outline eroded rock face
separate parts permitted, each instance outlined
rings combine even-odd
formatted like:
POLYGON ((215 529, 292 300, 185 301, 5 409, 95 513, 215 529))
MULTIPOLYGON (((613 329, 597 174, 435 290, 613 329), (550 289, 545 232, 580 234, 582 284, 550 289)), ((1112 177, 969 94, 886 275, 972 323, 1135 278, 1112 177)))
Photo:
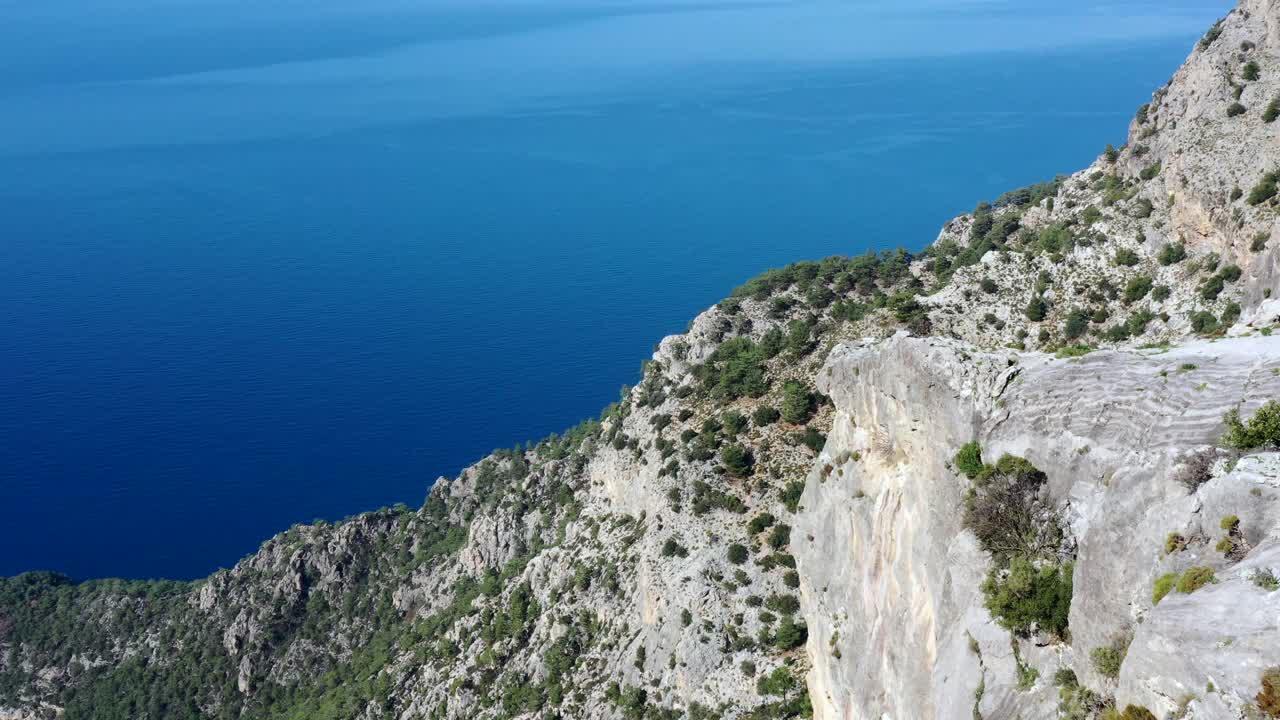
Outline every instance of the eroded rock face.
POLYGON ((797 553, 810 628, 811 692, 819 718, 898 717, 971 718, 975 708, 986 717, 1050 717, 1056 712, 1057 690, 1050 681, 1060 667, 1071 667, 1083 682, 1118 699, 1164 712, 1212 682, 1220 691, 1213 699, 1191 704, 1192 717, 1228 717, 1256 692, 1262 669, 1275 665, 1280 627, 1280 593, 1262 591, 1248 579, 1257 568, 1275 568, 1280 530, 1280 469, 1274 453, 1248 456, 1192 494, 1174 480, 1174 468, 1187 453, 1218 440, 1225 411, 1240 404, 1246 413, 1280 394, 1280 339, 1260 337, 1193 343, 1168 351, 1097 352, 1079 359, 981 353, 954 342, 898 336, 886 343, 841 346, 834 351, 820 376, 837 409, 831 435, 803 496, 797 553), (977 439, 989 459, 1007 453, 1026 457, 1048 475, 1050 491, 1068 527, 1068 544, 1077 548, 1069 643, 1017 639, 991 620, 979 589, 990 563, 962 524, 960 508, 968 481, 949 466, 959 445, 977 439), (1151 590, 1157 576, 1196 565, 1214 567, 1220 583, 1153 607, 1151 590), (1094 671, 1089 652, 1123 635, 1137 633, 1118 685, 1094 671), (1236 563, 1214 549, 1221 517, 1236 514, 1252 551, 1236 563), (1195 539, 1183 550, 1167 555, 1163 546, 1170 531, 1195 539), (1037 669, 1038 680, 1020 687, 1018 664, 1037 669))

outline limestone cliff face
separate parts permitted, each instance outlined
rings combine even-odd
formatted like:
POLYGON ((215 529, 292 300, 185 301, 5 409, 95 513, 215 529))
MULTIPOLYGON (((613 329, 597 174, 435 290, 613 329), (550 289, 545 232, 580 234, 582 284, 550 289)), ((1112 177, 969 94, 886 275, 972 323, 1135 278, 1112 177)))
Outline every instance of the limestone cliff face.
POLYGON ((1051 678, 1066 666, 1095 688, 1114 688, 1117 703, 1143 705, 1163 715, 1213 682, 1217 692, 1189 703, 1189 717, 1234 717, 1252 702, 1262 670, 1277 662, 1276 637, 1280 637, 1280 592, 1261 590, 1248 580, 1256 567, 1273 567, 1280 538, 1280 480, 1274 452, 1246 457, 1190 495, 1172 477, 1184 455, 1218 439, 1223 413, 1240 403, 1247 409, 1280 394, 1280 341, 1267 336, 1188 344, 1172 350, 1099 352, 1074 360, 1033 354, 979 353, 957 342, 897 336, 888 342, 840 345, 819 376, 836 409, 832 433, 803 496, 796 551, 810 626, 811 692, 819 718, 905 717, 942 718, 1055 716, 1059 696, 1051 678), (1053 500, 1062 508, 1076 554, 1070 644, 1017 639, 991 619, 979 591, 989 560, 962 526, 960 510, 968 483, 948 462, 958 447, 972 439, 981 442, 984 454, 1024 456, 1047 473, 1053 500), (1174 596, 1153 608, 1150 591, 1157 576, 1194 565, 1214 567, 1219 581, 1210 592, 1174 596), (1126 633, 1135 634, 1118 685, 1093 671, 1089 652, 1126 633), (1221 517, 1237 515, 1253 550, 1245 560, 1229 561, 1211 547, 1221 517), (1165 555, 1165 539, 1171 531, 1199 540, 1183 551, 1165 555), (1019 686, 1019 664, 1038 670, 1038 680, 1019 686))

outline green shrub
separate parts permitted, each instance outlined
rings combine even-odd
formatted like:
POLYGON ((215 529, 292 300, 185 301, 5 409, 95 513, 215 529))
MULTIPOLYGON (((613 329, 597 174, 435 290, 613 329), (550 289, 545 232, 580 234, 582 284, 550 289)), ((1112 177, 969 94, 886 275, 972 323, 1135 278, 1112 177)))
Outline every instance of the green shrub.
POLYGON ((758 397, 766 392, 765 366, 766 356, 761 348, 745 337, 736 337, 725 341, 713 351, 706 362, 695 370, 695 375, 701 379, 703 386, 719 399, 730 400, 745 396, 758 397))
POLYGON ((781 411, 782 420, 792 424, 802 424, 808 421, 814 410, 814 399, 807 386, 798 381, 790 380, 784 384, 783 392, 784 396, 781 411))
POLYGON ((816 453, 821 451, 826 441, 826 436, 812 427, 805 427, 804 431, 794 435, 793 438, 797 443, 805 446, 816 453))
POLYGON ((1146 275, 1140 275, 1131 279, 1127 284, 1124 291, 1124 299, 1125 303, 1132 303, 1145 297, 1151 290, 1153 286, 1153 281, 1151 277, 1146 275))
POLYGON ((725 432, 731 437, 735 436, 745 430, 748 422, 746 417, 734 410, 730 410, 724 414, 722 421, 722 425, 725 432))
POLYGON ((1202 38, 1197 45, 1200 50, 1204 50, 1211 46, 1221 35, 1223 22, 1222 20, 1218 20, 1202 38))
POLYGON ((1244 114, 1247 110, 1247 108, 1238 102, 1234 102, 1226 109, 1226 116, 1229 118, 1235 117, 1244 114))
POLYGON ((765 607, 785 617, 793 615, 799 611, 800 607, 799 601, 796 596, 789 594, 772 594, 764 602, 765 607))
POLYGON ((1247 81, 1255 81, 1259 79, 1260 73, 1260 68, 1257 62, 1251 60, 1245 64, 1242 73, 1243 79, 1247 81))
POLYGON ((1158 176, 1161 170, 1161 164, 1157 162, 1142 169, 1139 174, 1141 179, 1145 181, 1151 180, 1158 176))
POLYGON ((1064 334, 1067 339, 1075 339, 1081 336, 1087 331, 1090 319, 1090 315, 1084 310, 1076 308, 1070 311, 1067 316, 1063 329, 1064 334))
POLYGON ((989 278, 983 278, 980 282, 980 287, 982 291, 989 294, 994 293, 998 290, 997 284, 989 278))
POLYGON ((1214 302, 1224 289, 1225 285, 1225 281, 1221 275, 1215 274, 1205 281, 1201 288, 1200 294, 1203 299, 1209 302, 1214 302))
POLYGON ((1095 348, 1085 345, 1077 345, 1064 346, 1055 352, 1055 358, 1062 359, 1077 358, 1089 354, 1095 348))
POLYGON ((1269 123, 1274 122, 1280 115, 1280 96, 1276 96, 1266 107, 1262 116, 1264 122, 1269 123))
POLYGON ((775 635, 775 647, 783 651, 788 651, 803 645, 807 640, 807 628, 804 623, 795 621, 793 615, 785 615, 782 620, 775 635))
POLYGON ((1251 190, 1246 200, 1247 204, 1255 206, 1268 201, 1275 197, 1280 190, 1277 183, 1280 183, 1280 171, 1274 171, 1266 174, 1251 190))
POLYGON ((1152 292, 1152 299, 1156 302, 1162 302, 1170 297, 1171 291, 1168 285, 1158 285, 1153 287, 1152 292))
POLYGON ((1211 568, 1204 566, 1197 566, 1186 569, 1177 583, 1177 590, 1181 593, 1188 594, 1193 593, 1205 585, 1216 581, 1214 572, 1211 568))
POLYGON ((675 557, 684 558, 688 556, 688 550, 680 544, 673 538, 668 538, 664 543, 661 549, 661 557, 675 557))
POLYGON ((1113 679, 1118 678, 1131 640, 1130 636, 1123 636, 1114 639, 1109 645, 1094 648, 1090 653, 1090 657, 1095 670, 1105 677, 1113 679))
POLYGON ((964 499, 962 521, 966 529, 974 533, 982 547, 1000 561, 1018 555, 1035 558, 1051 552, 1062 539, 1055 520, 1044 521, 1051 513, 1039 499, 1040 491, 1047 480, 1045 474, 1023 458, 1005 454, 994 465, 981 467, 964 499))
POLYGON ((1158 720, 1150 710, 1142 706, 1128 705, 1120 712, 1113 710, 1104 712, 1102 716, 1103 720, 1158 720), (1108 717, 1109 712, 1113 717, 1108 717))
POLYGON ((757 534, 761 532, 774 524, 776 520, 772 514, 766 512, 759 514, 752 518, 748 525, 749 532, 753 535, 757 534))
POLYGON ((755 462, 751 451, 742 445, 737 443, 726 446, 722 449, 720 457, 722 463, 728 472, 735 477, 745 477, 751 474, 755 462))
POLYGON ((1167 244, 1163 246, 1157 255, 1157 260, 1160 265, 1166 266, 1180 262, 1187 257, 1185 245, 1180 242, 1175 244, 1167 244))
POLYGON ((1227 429, 1221 440, 1223 446, 1241 449, 1250 449, 1264 447, 1280 447, 1280 401, 1272 400, 1261 406, 1247 422, 1241 422, 1238 409, 1232 409, 1223 417, 1227 429))
POLYGON ((778 524, 773 527, 767 538, 768 545, 775 549, 780 549, 788 545, 790 541, 791 531, 791 527, 786 524, 778 524))
POLYGON ((988 610, 1002 625, 1018 635, 1027 636, 1035 627, 1065 639, 1071 600, 1073 563, 1066 563, 1062 565, 1047 564, 1037 568, 1026 558, 1016 557, 1011 560, 1007 573, 993 568, 982 586, 988 610))
POLYGON ((1160 576, 1154 581, 1152 596, 1153 605, 1158 605, 1160 601, 1176 587, 1180 574, 1176 572, 1172 572, 1160 576))
POLYGON ((953 461, 956 469, 970 479, 974 479, 984 470, 984 464, 982 460, 980 445, 976 442, 968 442, 956 454, 953 461))
POLYGON ((1131 266, 1135 265, 1139 262, 1139 258, 1135 252, 1126 248, 1119 248, 1114 255, 1114 263, 1119 266, 1131 266))
POLYGON ((752 420, 757 427, 762 427, 767 426, 777 421, 780 416, 780 412, 771 406, 767 405, 761 405, 754 410, 752 414, 752 420))
POLYGON ((1190 316, 1190 323, 1193 331, 1202 335, 1206 335, 1214 333, 1218 331, 1220 327, 1217 317, 1208 311, 1197 311, 1190 316))
POLYGON ((1030 300, 1024 310, 1025 316, 1030 320, 1037 322, 1044 320, 1047 313, 1047 304, 1041 295, 1035 295, 1030 300))
POLYGON ((749 557, 749 551, 744 545, 737 543, 730 545, 727 551, 727 558, 729 562, 735 565, 740 565, 747 561, 749 557))
POLYGON ((1280 590, 1280 580, 1274 572, 1268 568, 1260 568, 1255 570, 1251 578, 1253 583, 1258 587, 1270 592, 1280 590))
POLYGON ((1166 555, 1186 549, 1187 545, 1187 541, 1185 537, 1179 533, 1172 532, 1167 535, 1164 546, 1164 551, 1166 555))
POLYGON ((789 512, 795 513, 798 509, 800 500, 804 490, 804 483, 800 481, 791 481, 786 484, 781 492, 781 500, 789 512))

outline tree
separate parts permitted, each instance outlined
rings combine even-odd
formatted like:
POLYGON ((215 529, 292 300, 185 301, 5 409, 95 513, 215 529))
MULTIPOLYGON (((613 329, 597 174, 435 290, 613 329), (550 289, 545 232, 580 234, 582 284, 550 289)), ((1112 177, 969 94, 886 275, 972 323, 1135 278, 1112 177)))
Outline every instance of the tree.
POLYGON ((783 390, 784 395, 781 412, 783 420, 792 424, 802 424, 807 422, 812 413, 813 407, 813 397, 806 385, 798 381, 790 380, 785 383, 783 390))
POLYGON ((807 640, 807 627, 804 623, 795 621, 794 616, 788 615, 783 618, 775 637, 775 647, 783 651, 791 650, 804 644, 807 640))
POLYGON ((1068 315, 1064 327, 1064 334, 1069 339, 1074 339, 1080 337, 1088 328, 1090 318, 1088 313, 1080 309, 1073 309, 1068 315))
POLYGON ((752 415, 753 421, 757 427, 763 427, 771 424, 777 421, 780 416, 779 411, 771 406, 767 405, 761 405, 755 409, 752 415))
POLYGON ((723 448, 721 452, 721 461, 729 473, 736 477, 745 477, 751 474, 754 461, 751 451, 740 444, 734 443, 723 448))
POLYGON ((1047 313, 1047 304, 1041 295, 1034 295, 1028 303, 1024 311, 1026 317, 1030 320, 1037 322, 1044 320, 1047 313))

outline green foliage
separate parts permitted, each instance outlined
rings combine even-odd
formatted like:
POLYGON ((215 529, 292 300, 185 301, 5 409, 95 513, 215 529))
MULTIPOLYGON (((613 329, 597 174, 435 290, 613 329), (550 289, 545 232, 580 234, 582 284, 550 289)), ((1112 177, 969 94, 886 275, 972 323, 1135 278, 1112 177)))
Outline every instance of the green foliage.
POLYGON ((1102 676, 1113 679, 1118 679, 1131 639, 1128 635, 1114 639, 1110 645, 1093 648, 1090 657, 1095 670, 1102 676))
POLYGON ((1212 582, 1216 582, 1214 571, 1210 568, 1206 566, 1196 566, 1187 569, 1181 576, 1177 583, 1176 588, 1180 593, 1189 594, 1212 582))
POLYGON ((1075 308, 1068 313, 1063 329, 1064 335, 1069 339, 1076 339, 1087 331, 1091 317, 1084 309, 1075 308))
POLYGON ((799 600, 796 596, 789 594, 772 594, 766 599, 764 604, 766 608, 784 616, 791 616, 798 612, 800 608, 799 600))
POLYGON ((775 549, 780 549, 790 544, 791 528, 788 524, 776 524, 768 535, 767 540, 769 546, 775 549))
POLYGON ((1241 422, 1238 409, 1233 409, 1224 416, 1226 430, 1220 442, 1223 446, 1245 450, 1266 447, 1280 447, 1280 401, 1272 400, 1261 406, 1247 422, 1241 422))
POLYGON ((1150 292, 1153 286, 1153 279, 1147 275, 1138 275, 1131 279, 1127 284, 1125 288, 1123 297, 1125 303, 1132 303, 1142 299, 1150 292))
POLYGON ((1212 334, 1220 330, 1221 327, 1216 316, 1207 311, 1198 311, 1193 313, 1189 316, 1190 324, 1193 331, 1199 334, 1204 335, 1212 334))
POLYGON ((980 444, 972 441, 962 446, 953 459, 956 469, 971 480, 975 479, 984 469, 984 464, 982 460, 980 444))
POLYGON ((1280 115, 1280 95, 1270 101, 1263 112, 1262 119, 1267 123, 1273 123, 1280 115))
MULTIPOLYGON (((1124 710, 1119 712, 1111 711, 1115 720, 1157 720, 1156 716, 1147 708, 1130 704, 1125 707, 1124 710)), ((1107 713, 1103 713, 1103 720, 1113 720, 1112 718, 1107 717, 1107 713)))
POLYGON ((785 652, 801 646, 807 641, 807 626, 802 622, 797 622, 793 616, 784 616, 775 635, 774 645, 778 649, 785 652))
POLYGON ((1064 346, 1056 351, 1055 357, 1059 359, 1065 359, 1081 357, 1090 353, 1095 348, 1085 345, 1077 345, 1064 346))
POLYGON ((752 412, 752 420, 757 427, 765 427, 777 421, 781 415, 779 411, 771 406, 767 405, 760 405, 752 412))
POLYGON ((813 427, 806 427, 803 431, 794 435, 795 441, 807 447, 815 453, 820 452, 826 441, 826 436, 813 427))
POLYGON ((1231 118, 1244 114, 1247 110, 1245 106, 1238 102, 1233 102, 1226 108, 1226 117, 1231 118))
POLYGON ((795 513, 798 509, 800 500, 804 490, 804 483, 800 481, 790 481, 784 487, 781 493, 781 500, 789 512, 795 513))
POLYGON ((748 549, 743 544, 735 543, 729 546, 727 553, 727 558, 729 562, 735 565, 740 565, 746 562, 749 557, 748 549))
POLYGON ((1153 605, 1158 605, 1160 601, 1176 587, 1180 574, 1176 572, 1171 572, 1160 576, 1155 581, 1153 586, 1152 599, 1153 605))
POLYGON ((1060 565, 1046 562, 1038 569, 1028 558, 1016 557, 1011 560, 1007 571, 992 569, 982 587, 986 600, 985 605, 994 617, 1004 626, 1016 634, 1026 636, 1035 628, 1065 639, 1072 592, 1073 562, 1060 565))
POLYGON ((1184 260, 1187 256, 1184 243, 1177 243, 1173 244, 1165 244, 1157 254, 1157 260, 1161 266, 1166 266, 1175 264, 1184 260))
POLYGON ((1037 294, 1033 296, 1024 309, 1025 316, 1030 320, 1037 322, 1044 320, 1047 313, 1047 305, 1042 296, 1037 294))
POLYGON ((1127 248, 1120 248, 1115 251, 1113 261, 1118 266, 1132 266, 1138 264, 1139 258, 1135 252, 1127 248))
POLYGON ((1045 253, 1063 253, 1069 250, 1074 244, 1074 239, 1069 229, 1061 223, 1054 223, 1042 229, 1037 236, 1037 244, 1045 253))
POLYGON ((768 389, 765 377, 765 363, 767 359, 763 350, 748 338, 736 337, 722 342, 703 364, 694 371, 705 387, 716 399, 731 400, 745 396, 758 397, 768 389))
POLYGON ((688 556, 688 550, 673 538, 668 538, 661 547, 661 556, 665 558, 668 557, 675 557, 684 558, 688 556))
POLYGON ((1242 77, 1243 79, 1250 82, 1258 80, 1260 76, 1260 68, 1256 61, 1250 60, 1243 66, 1242 77))
POLYGON ((1275 197, 1280 190, 1280 171, 1275 171, 1265 174, 1261 179, 1251 190, 1245 202, 1253 207, 1268 201, 1275 197))
POLYGON ((802 424, 807 422, 813 412, 815 403, 813 396, 806 385, 796 380, 790 380, 785 383, 783 389, 783 398, 781 414, 783 420, 792 424, 802 424))
MULTIPOLYGON (((761 532, 774 524, 776 520, 772 514, 766 512, 759 514, 752 518, 748 525, 749 532, 753 535, 757 534, 761 532)), ((803 484, 800 488, 803 489, 803 484)))
POLYGON ((1139 174, 1140 178, 1145 181, 1150 181, 1159 175, 1161 171, 1161 164, 1157 162, 1142 169, 1139 174))
POLYGON ((1273 571, 1268 568, 1260 568, 1255 570, 1251 578, 1252 582, 1258 587, 1269 592, 1273 592, 1280 589, 1280 578, 1273 571))
POLYGON ((720 458, 723 465, 730 474, 736 477, 745 477, 751 474, 755 462, 751 451, 742 445, 736 443, 723 447, 720 458))
POLYGON ((1065 176, 1058 176, 1054 180, 1037 183, 1003 193, 994 203, 995 208, 1012 207, 1022 209, 1038 204, 1047 198, 1051 198, 1057 195, 1065 176))
POLYGON ((1202 38, 1197 45, 1200 50, 1206 50, 1220 37, 1223 31, 1223 20, 1218 20, 1202 38))
POLYGON ((962 521, 966 529, 974 533, 982 547, 1002 563, 1015 556, 1027 558, 1050 557, 1061 540, 1061 532, 1050 510, 1040 501, 1040 490, 1047 480, 1046 475, 1025 459, 1005 454, 992 466, 983 466, 975 476, 974 482, 964 497, 962 521))
POLYGON ((745 430, 748 422, 746 417, 740 413, 734 410, 730 410, 722 416, 722 425, 723 429, 728 436, 733 437, 739 434, 745 430))

